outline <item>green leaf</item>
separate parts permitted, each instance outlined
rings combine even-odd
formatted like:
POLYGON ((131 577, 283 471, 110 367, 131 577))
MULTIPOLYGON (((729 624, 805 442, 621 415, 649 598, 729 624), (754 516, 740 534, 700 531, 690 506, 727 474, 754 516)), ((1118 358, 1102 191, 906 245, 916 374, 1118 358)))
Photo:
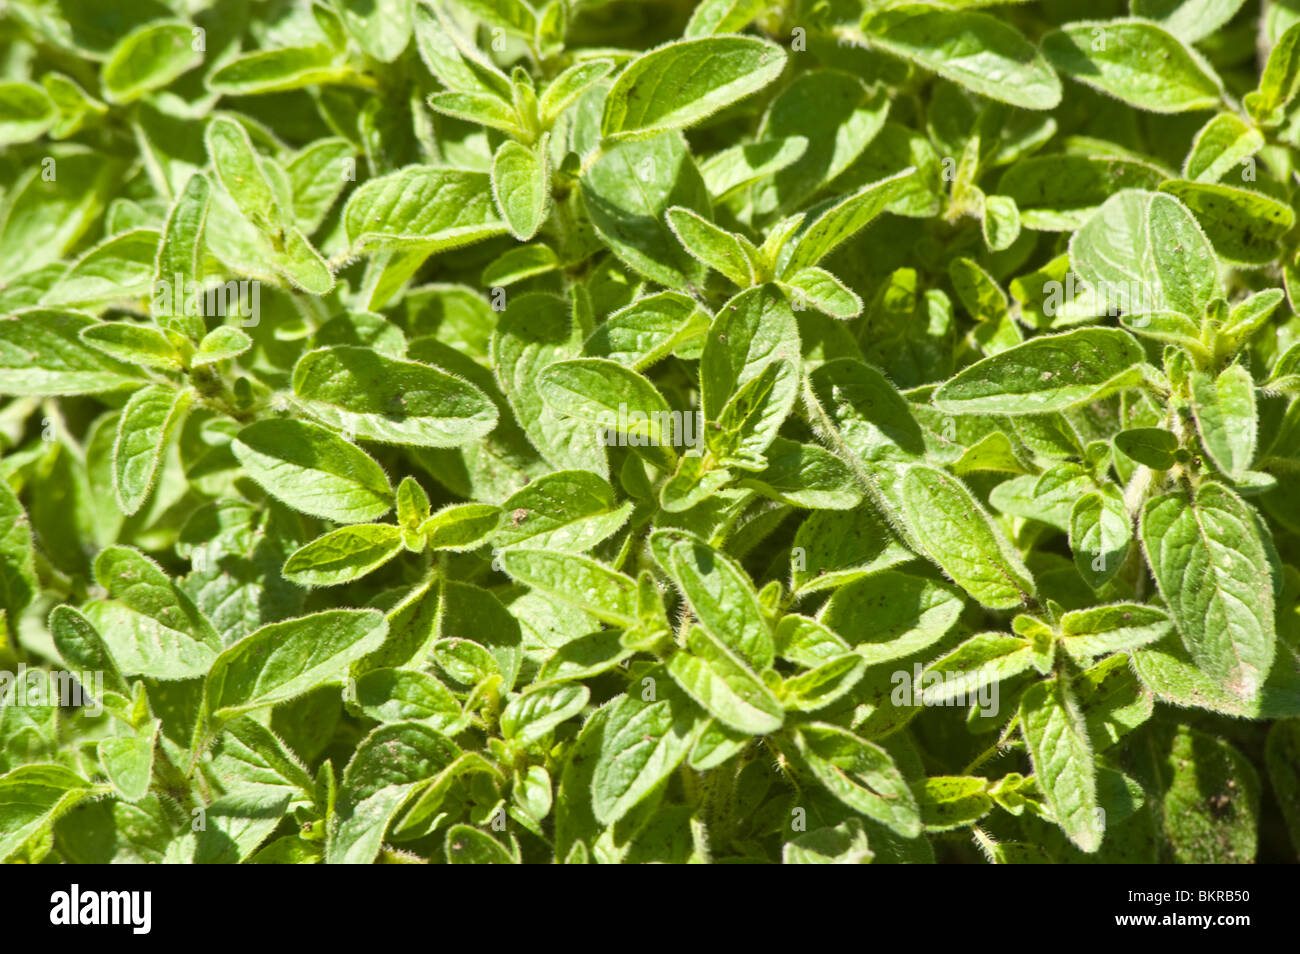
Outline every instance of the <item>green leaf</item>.
POLYGON ((1132 523, 1122 495, 1118 488, 1108 484, 1098 492, 1086 494, 1078 499, 1071 510, 1069 539, 1075 565, 1081 577, 1094 589, 1099 589, 1115 576, 1124 565, 1133 535, 1132 523))
POLYGON ((1245 105, 1252 116, 1272 122, 1280 122, 1279 111, 1290 103, 1300 90, 1300 30, 1295 29, 1296 24, 1292 24, 1271 49, 1259 83, 1257 93, 1246 96, 1245 105))
POLYGON ((503 845, 489 834, 465 824, 457 824, 447 831, 445 853, 448 864, 513 864, 518 863, 503 845))
MULTIPOLYGON (((793 313, 783 296, 770 284, 742 291, 722 307, 709 330, 700 365, 702 408, 707 420, 718 421, 728 403, 750 382, 758 380, 770 368, 787 361, 792 369, 798 369, 800 351, 798 327, 793 313)), ((780 375, 762 403, 768 410, 765 429, 769 440, 792 405, 797 387, 797 374, 784 373, 780 375)))
POLYGON ((508 227, 499 217, 493 198, 491 176, 483 172, 426 166, 411 166, 366 182, 350 196, 343 210, 343 221, 354 252, 408 251, 425 255, 463 246, 505 233, 508 227))
POLYGON ((431 73, 450 89, 462 92, 476 92, 493 94, 507 102, 511 97, 510 80, 466 40, 439 5, 416 4, 414 8, 414 29, 417 46, 421 58, 431 73))
POLYGON ((998 182, 997 193, 1011 198, 1017 205, 1024 226, 1031 229, 1054 231, 1069 231, 1081 227, 1112 194, 1128 189, 1157 189, 1167 176, 1162 170, 1146 162, 1123 156, 1065 155, 1031 156, 1009 167, 998 182))
POLYGON ((739 732, 764 736, 778 730, 785 720, 781 704, 740 656, 702 628, 692 627, 687 637, 687 651, 674 653, 666 664, 666 671, 683 690, 721 723, 739 732))
POLYGON ((81 332, 81 339, 108 355, 123 361, 164 370, 180 370, 182 363, 181 355, 163 333, 147 325, 116 321, 90 325, 81 332))
POLYGON ((1221 83, 1209 65, 1179 39, 1156 24, 1139 20, 1101 20, 1072 23, 1043 38, 1043 51, 1055 67, 1072 78, 1138 108, 1160 113, 1172 113, 1213 108, 1221 102, 1221 83))
POLYGON ((284 167, 291 188, 294 221, 304 235, 309 235, 317 229, 349 179, 355 150, 351 143, 342 138, 325 138, 314 142, 297 153, 284 167))
POLYGON ((34 84, 26 82, 2 82, 0 86, 0 147, 38 139, 54 125, 58 118, 58 111, 45 90, 34 84))
POLYGON ((719 34, 727 34, 740 32, 765 10, 762 0, 704 0, 695 7, 684 33, 687 38, 702 37, 719 34))
POLYGON ((237 357, 251 348, 253 344, 252 339, 240 329, 228 326, 222 326, 203 336, 198 349, 191 360, 191 367, 201 367, 237 357))
POLYGON ((255 152, 247 130, 233 119, 218 117, 208 125, 205 142, 218 180, 247 220, 263 231, 278 232, 282 224, 283 211, 277 203, 274 189, 265 167, 255 152))
POLYGON ((500 722, 504 739, 516 739, 526 743, 537 741, 563 722, 577 715, 585 708, 590 697, 590 693, 586 686, 569 683, 536 688, 512 698, 501 713, 500 722))
POLYGON ((701 162, 699 170, 711 195, 717 200, 721 200, 736 190, 758 182, 792 165, 804 154, 810 141, 800 134, 776 139, 766 139, 756 143, 739 145, 718 152, 701 162))
POLYGON ((1139 366, 1145 357, 1140 345, 1123 330, 1105 328, 1084 328, 1056 335, 1040 336, 984 359, 964 369, 934 392, 933 405, 944 412, 960 414, 1037 414, 1063 410, 1091 402, 1137 383, 1141 377, 1139 366))
POLYGON ((492 401, 474 385, 440 369, 415 362, 394 359, 360 346, 337 346, 308 352, 294 366, 293 389, 313 414, 329 426, 354 432, 358 437, 382 442, 429 447, 459 446, 481 438, 495 428, 499 415, 492 401))
POLYGON ((461 724, 462 712, 460 704, 450 690, 430 674, 423 672, 389 668, 380 668, 365 673, 356 679, 353 692, 357 705, 365 716, 386 723, 411 721, 424 723, 441 732, 453 731, 452 727, 461 724))
POLYGON ((764 452, 766 465, 762 470, 746 474, 739 482, 739 486, 757 489, 763 495, 793 506, 816 509, 848 510, 856 507, 862 498, 849 467, 838 457, 816 444, 801 444, 777 436, 764 452))
POLYGON ((702 285, 707 270, 685 251, 663 218, 668 208, 679 206, 707 215, 709 208, 709 193, 680 133, 672 132, 643 141, 619 142, 602 154, 582 177, 582 190, 588 214, 599 238, 624 262, 643 276, 670 289, 689 291, 702 285))
POLYGON ((123 512, 129 515, 138 511, 151 494, 165 455, 195 396, 188 390, 180 390, 164 385, 149 385, 133 394, 120 416, 113 450, 114 486, 118 502, 123 512))
POLYGON ((388 512, 393 504, 392 490, 382 468, 362 450, 319 425, 288 419, 267 419, 243 428, 231 443, 231 449, 249 476, 269 493, 296 510, 341 523, 357 523, 374 520, 388 512))
MULTIPOLYGON (((1184 178, 1201 182, 1217 183, 1239 164, 1244 164, 1264 146, 1265 141, 1261 132, 1233 113, 1223 112, 1214 117, 1198 133, 1183 167, 1184 178)), ((1140 188, 1154 188, 1151 184, 1140 188)))
POLYGON ((1254 191, 1220 184, 1169 180, 1161 184, 1160 191, 1175 196, 1194 214, 1217 253, 1225 262, 1248 265, 1262 265, 1272 261, 1278 256, 1278 241, 1294 226, 1295 216, 1289 205, 1254 191))
POLYGON ((101 551, 94 563, 95 580, 136 617, 133 625, 119 615, 110 626, 101 625, 93 618, 123 674, 143 674, 162 679, 186 679, 205 673, 220 648, 220 640, 212 626, 190 599, 159 566, 135 550, 114 545, 101 551))
POLYGON ((417 723, 398 723, 378 727, 360 743, 345 770, 338 795, 337 814, 328 832, 325 855, 326 864, 370 864, 379 853, 388 827, 400 809, 424 784, 454 763, 461 753, 457 746, 433 729, 417 723))
POLYGON ((159 245, 159 233, 153 229, 134 229, 105 240, 81 257, 41 299, 43 305, 89 308, 101 307, 106 304, 130 301, 149 294, 159 245))
POLYGON ((867 15, 861 25, 871 45, 900 56, 991 99, 1028 109, 1043 110, 1055 108, 1062 97, 1061 83, 1042 55, 1014 27, 991 15, 912 2, 867 15))
MULTIPOLYGON (((15 633, 23 610, 27 607, 39 590, 36 572, 31 522, 16 494, 5 481, 0 480, 0 609, 8 619, 15 633)), ((4 626, 0 623, 0 636, 4 635, 4 626)))
POLYGON ((1008 609, 1019 605, 1035 594, 1034 580, 1005 536, 962 482, 935 469, 923 466, 913 466, 906 471, 902 485, 904 509, 908 525, 926 554, 959 585, 984 606, 996 609, 1008 609))
POLYGON ((85 798, 95 793, 90 784, 74 772, 59 765, 31 764, 18 767, 0 777, 0 860, 9 860, 28 842, 50 832, 56 820, 85 798))
POLYGON ((711 322, 710 316, 690 297, 674 292, 663 292, 638 299, 609 315, 584 343, 583 352, 587 356, 604 357, 639 370, 651 365, 672 353, 682 351, 701 341, 711 322))
POLYGON ((493 505, 481 504, 452 504, 440 510, 421 523, 418 530, 429 548, 462 551, 473 549, 482 543, 497 527, 501 517, 501 509, 493 505))
POLYGON ((1256 451, 1257 419, 1254 383, 1249 372, 1241 365, 1233 364, 1215 378, 1203 372, 1192 372, 1192 408, 1205 449, 1218 468, 1232 477, 1239 477, 1250 468, 1256 451))
POLYGON ((615 67, 612 59, 594 59, 576 63, 563 71, 547 86, 539 102, 539 113, 543 126, 550 127, 563 111, 576 101, 584 92, 605 77, 615 67))
POLYGON ((192 26, 181 22, 149 24, 127 34, 117 43, 102 70, 100 78, 105 97, 110 102, 120 105, 128 104, 148 92, 167 86, 177 77, 202 63, 203 56, 195 46, 197 41, 192 26))
POLYGON ((6 214, 0 229, 0 269, 6 278, 52 263, 70 252, 100 216, 123 171, 122 163, 102 153, 86 150, 67 152, 61 150, 54 167, 33 163, 10 189, 6 198, 6 214))
POLYGON ((320 686, 343 681, 349 665, 379 647, 389 631, 384 615, 374 610, 329 610, 264 626, 222 652, 212 664, 204 686, 204 713, 222 722, 242 713, 286 702, 320 686))
POLYGON ((1172 623, 1163 611, 1151 606, 1120 603, 1067 612, 1060 620, 1060 646, 1077 662, 1084 666, 1094 657, 1137 648, 1162 639, 1173 631, 1172 623))
POLYGON ((861 298, 832 274, 812 265, 784 277, 778 284, 791 300, 792 308, 796 311, 801 311, 808 305, 834 318, 847 319, 859 316, 864 308, 861 298))
POLYGON ((1160 766, 1168 782, 1162 798, 1161 812, 1174 863, 1182 864, 1251 863, 1255 858, 1259 839, 1260 787, 1257 772, 1239 751, 1226 741, 1180 726, 1160 766))
POLYGON ((1113 437, 1114 444, 1117 449, 1137 462, 1157 470, 1168 470, 1175 464, 1175 452, 1179 446, 1177 437, 1171 431, 1156 427, 1131 428, 1123 431, 1113 437))
POLYGON ((783 681, 780 690, 781 701, 787 709, 809 712, 824 708, 850 692, 865 674, 869 664, 858 653, 849 653, 829 659, 814 668, 783 681))
POLYGON ((837 589, 819 615, 819 620, 848 642, 856 653, 872 665, 909 656, 939 642, 955 625, 964 605, 961 596, 951 587, 903 573, 887 570, 854 581, 837 589))
POLYGON ((1186 646, 1198 666, 1223 689, 1247 702, 1253 701, 1273 662, 1275 649, 1274 602, 1265 547, 1251 511, 1234 493, 1220 484, 1206 482, 1190 497, 1180 490, 1149 500, 1142 511, 1140 531, 1150 568, 1186 646))
POLYGON ((915 786, 919 808, 926 831, 946 831, 970 825, 989 812, 993 806, 993 799, 985 792, 989 782, 983 778, 967 776, 938 776, 924 779, 920 786, 915 786))
POLYGON ((626 522, 632 509, 630 501, 618 505, 613 489, 606 480, 586 471, 557 471, 538 478, 502 503, 505 519, 493 535, 493 542, 499 546, 526 545, 545 549, 584 552, 614 533, 626 522))
POLYGON ((534 150, 515 142, 504 142, 495 155, 492 166, 492 190, 498 210, 514 236, 521 241, 529 241, 541 227, 549 211, 550 195, 549 171, 545 159, 545 140, 534 150))
POLYGON ((245 96, 281 92, 344 80, 352 74, 352 69, 334 64, 338 54, 330 44, 318 43, 308 46, 288 46, 257 51, 236 57, 216 70, 208 79, 209 89, 227 96, 245 96))
POLYGON ((775 44, 749 36, 724 36, 679 40, 639 56, 621 73, 606 96, 601 122, 601 135, 609 138, 643 137, 699 123, 718 110, 756 92, 773 81, 784 69, 787 55, 775 44))
POLYGON ((1036 779, 1056 822, 1075 845, 1084 852, 1096 852, 1101 845, 1105 820, 1098 810, 1097 775, 1086 727, 1076 701, 1060 677, 1030 686, 1022 697, 1020 707, 1020 722, 1033 763, 1036 779))
POLYGON ((794 238, 781 255, 780 272, 783 278, 818 263, 835 249, 864 228, 905 191, 909 180, 915 173, 915 169, 910 167, 887 178, 869 185, 846 197, 828 201, 810 211, 794 238))
POLYGON ((167 293, 161 296, 155 293, 152 304, 157 319, 178 328, 194 340, 200 338, 207 332, 201 317, 186 314, 185 289, 193 287, 203 276, 204 233, 210 202, 211 185, 206 175, 197 173, 191 176, 169 211, 159 247, 153 282, 156 291, 160 286, 167 289, 167 293))
POLYGON ((401 552, 404 543, 400 527, 387 524, 361 524, 335 529, 306 544, 289 556, 282 571, 284 578, 300 585, 312 587, 339 585, 362 577, 383 565, 401 552))
POLYGON ((782 864, 869 864, 874 856, 868 846, 868 840, 862 822, 855 818, 849 818, 837 825, 814 829, 799 835, 784 844, 782 850, 782 864))
POLYGON ((922 702, 927 705, 950 705, 956 702, 972 703, 984 688, 1028 671, 1034 665, 1035 647, 1029 639, 1000 633, 982 633, 971 637, 953 650, 925 667, 921 677, 912 688, 912 703, 922 702))
POLYGON ((922 825, 919 810, 914 796, 890 755, 881 747, 837 726, 810 722, 794 730, 793 738, 801 758, 815 777, 832 795, 851 808, 884 825, 891 831, 905 838, 915 838, 921 831, 922 825))
POLYGON ((1300 846, 1300 723, 1295 720, 1281 720, 1273 724, 1268 732, 1265 754, 1268 774, 1291 839, 1293 846, 1300 846))
POLYGON ((343 0, 338 5, 338 12, 349 34, 368 56, 385 63, 390 63, 397 59, 409 43, 412 31, 413 0, 343 0))
POLYGON ((657 389, 642 375, 607 359, 583 358, 554 363, 543 371, 538 382, 538 390, 545 402, 556 412, 628 436, 628 445, 646 449, 641 452, 654 461, 670 467, 675 460, 675 453, 671 448, 679 439, 679 427, 674 427, 669 406, 657 389))
POLYGON ((97 324, 94 319, 81 313, 39 309, 18 312, 0 320, 0 392, 12 395, 89 394, 102 392, 142 383, 137 370, 84 343, 81 337, 82 331, 97 324))
POLYGON ((712 548, 700 538, 683 531, 660 530, 651 535, 650 546, 657 562, 681 589, 704 629, 725 646, 759 671, 772 665, 775 650, 771 630, 753 586, 744 570, 734 560, 712 548))
POLYGON ((1166 30, 1188 43, 1195 43, 1215 33, 1229 21, 1243 4, 1243 0, 1135 0, 1131 5, 1134 15, 1158 22, 1166 30))
POLYGON ((499 558, 502 569, 514 579, 588 612, 597 618, 618 626, 631 626, 637 623, 635 581, 587 557, 547 550, 516 547, 501 552, 499 558))
POLYGON ((735 284, 743 288, 755 283, 754 266, 750 255, 743 246, 739 237, 716 226, 697 213, 681 207, 674 207, 667 210, 666 219, 676 236, 688 253, 701 263, 718 271, 735 284))
MULTIPOLYGON (((604 825, 612 825, 623 817, 673 772, 686 756, 694 742, 700 723, 692 706, 685 698, 667 691, 673 684, 659 669, 658 676, 648 675, 642 683, 648 686, 650 700, 645 700, 641 694, 623 696, 612 704, 603 723, 590 791, 591 809, 597 821, 604 825)), ((638 694, 647 691, 637 686, 638 694)))
POLYGON ((98 746, 98 756, 105 773, 119 796, 129 802, 139 802, 148 792, 153 766, 155 745, 159 728, 159 720, 154 720, 127 736, 120 736, 101 740, 98 746))

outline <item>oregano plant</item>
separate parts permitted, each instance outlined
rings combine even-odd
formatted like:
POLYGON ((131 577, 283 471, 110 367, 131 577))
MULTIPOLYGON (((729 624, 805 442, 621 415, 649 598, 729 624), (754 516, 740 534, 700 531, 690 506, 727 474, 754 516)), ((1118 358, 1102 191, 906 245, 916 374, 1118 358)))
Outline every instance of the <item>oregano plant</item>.
POLYGON ((13 1, 0 6, 0 861, 86 863, 989 863, 1297 861, 1300 839, 1300 247, 1294 220, 1300 137, 1300 8, 1272 0, 777 0, 273 0, 125 0, 105 4, 13 1))

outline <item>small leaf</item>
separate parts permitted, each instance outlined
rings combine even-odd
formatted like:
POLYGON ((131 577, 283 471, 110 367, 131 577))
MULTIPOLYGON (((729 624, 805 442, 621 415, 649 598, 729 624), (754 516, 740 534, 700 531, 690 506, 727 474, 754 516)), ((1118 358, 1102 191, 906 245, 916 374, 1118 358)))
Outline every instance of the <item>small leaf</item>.
POLYGON ((1027 109, 1045 110, 1054 108, 1061 101, 1061 83, 1042 55, 1015 28, 997 17, 982 13, 948 9, 935 5, 912 3, 868 13, 862 24, 870 44, 903 57, 989 98, 1027 109))
POLYGON ((660 671, 645 678, 658 688, 657 700, 646 702, 638 695, 622 696, 611 705, 605 718, 590 790, 591 809, 600 824, 611 825, 623 817, 676 769, 694 744, 698 722, 692 706, 683 696, 666 691, 673 683, 660 671))
POLYGON ((339 346, 307 352, 294 366, 293 385, 294 391, 321 420, 337 428, 353 430, 359 437, 383 442, 428 447, 458 446, 482 438, 495 427, 499 416, 494 403, 474 385, 440 369, 415 362, 394 359, 360 346, 339 346))
POLYGON ((585 685, 561 684, 547 687, 539 687, 512 698, 501 714, 500 721, 503 737, 507 739, 518 739, 525 743, 539 740, 561 723, 580 713, 588 703, 590 693, 585 685))
POLYGON ((1033 761, 1035 776, 1056 821, 1074 844, 1083 852, 1096 852, 1101 845, 1105 823, 1098 809, 1097 780, 1092 751, 1083 719, 1076 702, 1060 677, 1030 686, 1021 699, 1020 722, 1033 761))
POLYGON ((674 653, 667 662, 666 671, 682 689, 721 723, 739 732, 755 735, 765 735, 777 731, 785 721, 782 706, 744 660, 701 628, 693 626, 687 638, 687 651, 674 653))
POLYGON ((0 86, 0 146, 7 146, 37 139, 53 126, 58 118, 58 112, 47 93, 40 87, 28 82, 2 82, 0 86))
POLYGON ((681 589, 704 628, 725 646, 760 671, 771 666, 774 658, 774 647, 771 631, 753 586, 744 570, 731 558, 715 550, 698 537, 686 532, 666 529, 657 531, 651 536, 650 545, 656 560, 681 589))
POLYGON ((645 136, 696 124, 718 110, 763 88, 782 73, 787 55, 775 44, 749 36, 725 36, 678 40, 639 56, 622 72, 607 94, 601 121, 601 134, 606 137, 645 136))
POLYGON ((1166 614, 1157 608, 1136 604, 1112 604, 1064 613, 1060 621, 1061 647, 1080 664, 1086 664, 1094 657, 1137 648, 1161 639, 1173 631, 1172 623, 1166 614))
POLYGON ((0 860, 8 860, 31 839, 50 833, 55 821, 83 799, 94 794, 90 784, 74 772, 62 766, 34 764, 20 766, 0 777, 0 860))
POLYGON ((222 722, 241 713, 286 702, 322 685, 342 681, 350 664, 377 648, 388 633, 388 623, 382 614, 374 610, 329 610, 265 626, 229 647, 213 662, 204 687, 204 712, 222 722))
POLYGON ((1142 109, 1166 113, 1212 108, 1220 104, 1221 84, 1208 65, 1177 38, 1156 24, 1139 20, 1111 20, 1072 23, 1043 37, 1043 50, 1054 66, 1076 80, 1142 109))
POLYGON ((959 414, 1036 414, 1057 411, 1088 403, 1135 384, 1140 378, 1138 367, 1145 357, 1141 347, 1131 336, 1117 329, 1085 328, 1057 335, 1041 336, 984 359, 964 369, 934 392, 933 404, 942 411, 959 414))
POLYGON ((552 551, 519 547, 503 551, 499 557, 502 569, 513 578, 565 602, 580 607, 598 618, 619 626, 631 626, 636 624, 636 585, 633 580, 589 558, 552 551))
POLYGON ((1137 462, 1157 470, 1169 470, 1176 462, 1175 453, 1179 446, 1177 437, 1171 431, 1156 427, 1131 428, 1116 434, 1113 440, 1117 449, 1137 462))
POLYGON ((1108 485, 1099 492, 1086 494, 1078 499, 1071 510, 1069 539, 1076 569, 1092 589, 1101 589, 1124 565, 1132 538, 1132 523, 1121 493, 1117 488, 1108 485))
POLYGON ((363 451, 324 428, 304 421, 269 419, 257 422, 241 430, 231 444, 232 450, 251 478, 272 495, 297 510, 341 523, 358 523, 376 519, 391 510, 393 498, 388 480, 381 467, 363 451))
POLYGON ((449 828, 446 837, 446 859, 449 864, 512 864, 517 863, 504 846, 489 834, 464 824, 458 824, 449 828))
POLYGON ((515 142, 504 142, 496 153, 492 167, 492 189, 498 210, 514 236, 521 241, 529 241, 537 232, 547 216, 550 199, 549 173, 545 160, 545 139, 534 150, 515 142))
POLYGON ((492 197, 491 178, 487 173, 425 166, 410 166, 396 172, 366 182, 350 196, 344 208, 343 217, 349 240, 356 251, 417 251, 423 254, 459 247, 506 233, 507 227, 500 219, 492 197))
POLYGON ((1033 578, 1004 535, 961 481, 928 467, 915 466, 907 469, 902 485, 907 523, 925 552, 959 585, 986 607, 1001 609, 1018 606, 1036 592, 1033 578))
POLYGON ((134 514, 142 507, 153 489, 166 452, 193 400, 193 392, 162 385, 151 385, 136 391, 120 415, 113 453, 114 485, 119 505, 125 514, 134 514))
POLYGON ((1205 449, 1216 465, 1229 476, 1238 477, 1249 469, 1255 455, 1257 430, 1258 426, 1254 383, 1249 372, 1239 364, 1230 365, 1216 379, 1203 372, 1193 372, 1191 379, 1193 401, 1192 407, 1205 449))
POLYGON ((837 726, 813 723, 801 726, 794 732, 794 741, 800 755, 814 776, 837 798, 851 808, 877 821, 904 838, 914 838, 920 833, 922 825, 918 807, 914 796, 893 760, 884 749, 837 726))
POLYGON ((115 46, 101 72, 101 83, 107 100, 123 106, 152 90, 165 87, 178 76, 202 63, 203 56, 194 46, 193 28, 185 22, 148 24, 126 35, 115 46))
POLYGON ((1197 663, 1218 684, 1248 703, 1255 697, 1272 664, 1275 653, 1274 602, 1266 550, 1253 517, 1245 504, 1223 485, 1204 482, 1191 499, 1183 492, 1169 493, 1148 501, 1142 512, 1141 535, 1151 570, 1186 646, 1197 663))
POLYGON ((300 585, 312 587, 339 585, 362 577, 388 562, 402 550, 402 532, 400 528, 387 524, 362 524, 335 529, 306 544, 290 555, 282 570, 283 578, 300 585))
POLYGON ((81 313, 35 309, 22 312, 0 320, 0 393, 12 395, 47 395, 99 393, 141 383, 137 370, 112 358, 84 342, 80 336, 82 331, 98 323, 92 318, 81 313))

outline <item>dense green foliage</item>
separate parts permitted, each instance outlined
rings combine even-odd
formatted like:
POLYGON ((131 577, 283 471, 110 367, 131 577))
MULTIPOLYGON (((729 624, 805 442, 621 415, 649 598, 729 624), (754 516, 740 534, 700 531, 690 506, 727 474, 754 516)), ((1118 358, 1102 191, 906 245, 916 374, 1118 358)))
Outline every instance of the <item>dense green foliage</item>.
POLYGON ((1292 0, 781 0, 534 0, 8 0, 0 18, 0 860, 450 863, 1295 861, 1300 839, 1300 340, 1295 184, 1300 148, 1300 4, 1292 0))

